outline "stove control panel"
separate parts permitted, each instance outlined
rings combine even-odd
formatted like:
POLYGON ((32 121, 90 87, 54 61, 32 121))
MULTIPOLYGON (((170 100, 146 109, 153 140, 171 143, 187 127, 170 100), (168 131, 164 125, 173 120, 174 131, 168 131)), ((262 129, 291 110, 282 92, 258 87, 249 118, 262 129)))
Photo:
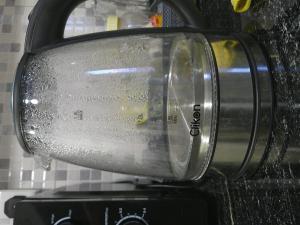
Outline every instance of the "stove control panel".
POLYGON ((107 200, 94 198, 90 199, 25 199, 16 203, 14 207, 14 225, 208 225, 208 210, 206 202, 201 199, 138 199, 111 199, 107 200))

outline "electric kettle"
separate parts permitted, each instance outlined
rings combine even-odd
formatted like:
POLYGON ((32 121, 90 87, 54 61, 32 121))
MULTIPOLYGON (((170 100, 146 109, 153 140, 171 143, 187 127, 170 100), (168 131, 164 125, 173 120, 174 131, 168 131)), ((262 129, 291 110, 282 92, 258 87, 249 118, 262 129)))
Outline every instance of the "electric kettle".
POLYGON ((190 1, 184 0, 164 1, 178 11, 189 26, 182 28, 148 28, 103 32, 68 38, 62 38, 67 18, 73 9, 85 0, 39 0, 31 14, 26 37, 25 52, 19 64, 14 84, 13 103, 16 134, 24 150, 48 161, 53 158, 83 166, 109 171, 153 177, 181 180, 199 180, 210 170, 215 169, 232 178, 238 178, 245 175, 250 176, 256 171, 264 156, 271 132, 273 105, 272 81, 265 56, 261 48, 254 38, 247 34, 230 34, 205 30, 205 22, 190 1))

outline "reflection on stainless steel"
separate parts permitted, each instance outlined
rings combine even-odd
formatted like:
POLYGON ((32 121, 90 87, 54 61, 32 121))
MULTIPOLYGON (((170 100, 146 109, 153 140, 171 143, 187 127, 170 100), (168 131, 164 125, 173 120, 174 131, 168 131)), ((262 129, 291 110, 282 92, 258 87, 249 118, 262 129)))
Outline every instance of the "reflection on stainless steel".
POLYGON ((256 98, 256 118, 254 122, 253 137, 249 147, 249 150, 247 156, 244 161, 241 169, 238 175, 239 177, 245 173, 248 175, 252 175, 257 169, 262 160, 268 146, 268 142, 270 137, 270 133, 272 124, 273 111, 272 113, 273 103, 272 82, 269 70, 268 69, 266 60, 261 49, 255 41, 247 35, 243 35, 240 41, 243 45, 248 55, 249 59, 252 63, 252 72, 256 88, 255 92, 256 98))
POLYGON ((271 129, 272 115, 272 92, 271 79, 265 58, 260 48, 253 39, 248 36, 244 35, 237 38, 231 37, 219 36, 209 37, 212 47, 214 51, 218 68, 220 92, 220 108, 218 126, 218 135, 214 157, 211 166, 234 178, 240 177, 244 175, 252 175, 260 164, 268 144, 271 129))
MULTIPOLYGON (((222 74, 234 74, 241 75, 245 74, 246 76, 250 76, 249 75, 251 72, 249 67, 247 68, 237 67, 239 68, 227 68, 219 67, 218 70, 219 73, 222 74)), ((217 64, 218 62, 221 66, 222 64, 220 61, 220 60, 224 60, 223 56, 219 55, 216 54, 217 60, 217 64)), ((215 46, 213 42, 212 45, 213 46, 215 46)))
POLYGON ((215 54, 219 75, 220 97, 220 111, 218 125, 218 134, 215 152, 212 164, 212 166, 217 168, 224 173, 230 175, 236 174, 247 153, 249 143, 251 139, 251 135, 254 112, 254 92, 249 62, 246 54, 240 43, 235 38, 223 37, 219 37, 215 37, 210 39, 211 44, 215 54))

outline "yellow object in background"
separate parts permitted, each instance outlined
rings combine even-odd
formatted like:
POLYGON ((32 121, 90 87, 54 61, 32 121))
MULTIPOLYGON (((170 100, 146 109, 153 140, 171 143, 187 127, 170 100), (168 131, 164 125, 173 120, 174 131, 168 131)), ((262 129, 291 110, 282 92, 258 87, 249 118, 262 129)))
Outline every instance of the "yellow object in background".
POLYGON ((148 108, 146 108, 145 107, 144 112, 139 113, 136 120, 136 125, 142 125, 146 123, 147 123, 149 118, 148 117, 148 108))
POLYGON ((155 27, 162 27, 163 25, 163 16, 159 14, 156 14, 154 15, 150 18, 152 26, 155 27))
POLYGON ((235 12, 240 13, 246 12, 250 7, 252 0, 231 0, 232 5, 235 12))
POLYGON ((212 42, 211 44, 215 54, 219 69, 220 68, 230 68, 233 64, 233 63, 236 59, 235 51, 232 50, 239 44, 234 40, 229 40, 227 41, 220 41, 212 42))
POLYGON ((123 115, 129 119, 130 118, 134 118, 134 121, 135 125, 139 125, 138 126, 146 124, 148 122, 149 116, 148 111, 149 113, 149 108, 147 103, 142 104, 134 106, 127 104, 129 103, 125 100, 122 105, 121 108, 123 115))
POLYGON ((120 26, 120 21, 119 17, 112 15, 107 17, 106 31, 109 31, 118 30, 120 26))

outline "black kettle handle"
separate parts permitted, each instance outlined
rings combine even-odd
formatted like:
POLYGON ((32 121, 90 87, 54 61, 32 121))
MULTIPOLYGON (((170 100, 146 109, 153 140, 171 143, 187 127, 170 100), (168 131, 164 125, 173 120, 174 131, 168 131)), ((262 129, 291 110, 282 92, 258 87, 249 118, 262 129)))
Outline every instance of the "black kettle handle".
MULTIPOLYGON (((68 18, 71 13, 78 5, 87 0, 39 0, 29 16, 29 23, 26 36, 25 52, 31 52, 45 46, 61 42, 65 38, 63 38, 65 26, 68 18)), ((164 2, 174 8, 174 10, 178 12, 189 26, 204 29, 204 21, 202 17, 196 7, 191 0, 158 0, 155 2, 164 2)))

